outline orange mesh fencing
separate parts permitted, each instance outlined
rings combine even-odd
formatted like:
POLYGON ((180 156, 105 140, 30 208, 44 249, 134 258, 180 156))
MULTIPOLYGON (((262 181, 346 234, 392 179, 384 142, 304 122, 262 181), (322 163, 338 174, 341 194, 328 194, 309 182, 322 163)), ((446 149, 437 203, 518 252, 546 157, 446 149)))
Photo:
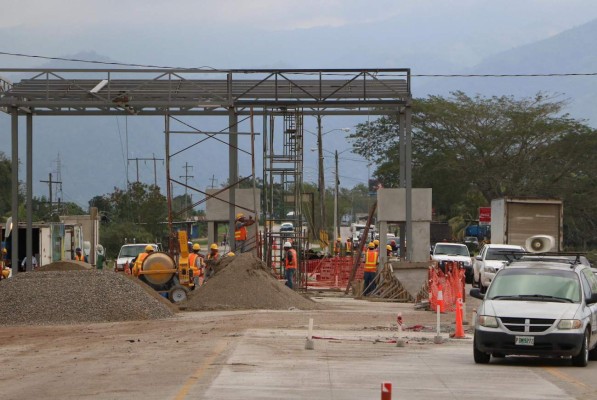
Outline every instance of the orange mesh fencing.
POLYGON ((448 311, 452 312, 456 310, 456 303, 458 298, 464 299, 465 272, 462 263, 447 261, 443 261, 429 268, 429 306, 432 311, 436 310, 439 303, 442 311, 448 311), (441 306, 441 297, 443 297, 443 309, 441 306), (439 293, 441 288, 442 296, 439 293))
MULTIPOLYGON (((347 286, 354 263, 353 257, 349 256, 340 257, 340 256, 307 261, 307 287, 343 289, 347 286)), ((355 279, 363 279, 363 264, 361 263, 357 269, 355 279)))

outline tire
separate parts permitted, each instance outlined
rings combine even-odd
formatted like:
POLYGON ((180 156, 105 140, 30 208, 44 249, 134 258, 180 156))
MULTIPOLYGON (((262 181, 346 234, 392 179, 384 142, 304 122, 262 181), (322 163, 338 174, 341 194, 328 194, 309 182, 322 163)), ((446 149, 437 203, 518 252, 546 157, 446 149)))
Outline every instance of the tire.
POLYGON ((178 285, 174 285, 170 290, 168 294, 168 296, 169 300, 173 303, 179 303, 188 299, 188 291, 185 287, 178 285))
POLYGON ((572 365, 579 367, 585 367, 588 365, 589 357, 589 333, 587 328, 583 337, 583 342, 580 351, 578 355, 572 357, 572 365))
POLYGON ((473 347, 474 355, 474 360, 476 364, 487 364, 490 362, 491 354, 480 351, 477 347, 476 343, 476 339, 474 339, 473 347))

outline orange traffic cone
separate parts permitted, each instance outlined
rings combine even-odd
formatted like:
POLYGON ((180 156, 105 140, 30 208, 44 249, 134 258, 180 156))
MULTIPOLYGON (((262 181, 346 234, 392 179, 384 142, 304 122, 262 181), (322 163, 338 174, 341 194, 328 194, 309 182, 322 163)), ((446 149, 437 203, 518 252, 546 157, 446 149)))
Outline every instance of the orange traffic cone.
POLYGON ((455 338, 466 338, 463 327, 462 306, 462 299, 458 298, 456 302, 456 311, 455 332, 453 336, 455 338))
POLYGON ((440 312, 443 313, 445 312, 445 309, 443 295, 443 289, 441 283, 438 283, 437 303, 440 307, 440 312))

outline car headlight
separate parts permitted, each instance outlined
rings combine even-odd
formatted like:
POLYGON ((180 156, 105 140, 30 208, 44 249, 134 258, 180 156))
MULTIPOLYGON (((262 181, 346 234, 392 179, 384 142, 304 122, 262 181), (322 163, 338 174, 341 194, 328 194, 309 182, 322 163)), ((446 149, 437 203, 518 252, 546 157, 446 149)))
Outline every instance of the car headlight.
POLYGON ((464 261, 463 264, 465 266, 471 266, 471 262, 469 261, 464 261))
POLYGON ((578 329, 582 327, 582 321, 577 319, 562 319, 558 324, 558 329, 578 329))
POLYGON ((480 315, 478 318, 478 323, 480 326, 492 328, 497 328, 498 326, 497 318, 494 316, 480 315))

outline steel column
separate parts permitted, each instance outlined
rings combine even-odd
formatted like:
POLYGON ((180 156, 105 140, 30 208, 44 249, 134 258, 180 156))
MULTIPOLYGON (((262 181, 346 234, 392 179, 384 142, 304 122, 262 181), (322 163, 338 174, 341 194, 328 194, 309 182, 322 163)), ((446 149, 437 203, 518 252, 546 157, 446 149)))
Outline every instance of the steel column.
POLYGON ((18 188, 19 187, 18 182, 19 181, 18 168, 19 163, 18 158, 18 108, 12 107, 11 111, 12 155, 12 175, 11 180, 12 207, 11 214, 12 218, 11 245, 11 265, 13 276, 18 272, 18 209, 19 205, 18 188))
POLYGON ((237 127, 238 121, 237 116, 233 107, 229 108, 229 187, 230 185, 229 194, 229 230, 228 237, 231 251, 236 251, 236 244, 234 238, 235 225, 236 199, 235 192, 238 179, 238 125, 237 127))
POLYGON ((405 202, 406 206, 406 240, 408 245, 407 248, 407 261, 412 259, 413 239, 412 220, 412 143, 411 120, 411 108, 407 107, 405 111, 405 128, 406 132, 405 161, 405 166, 406 198, 405 202))
POLYGON ((326 231, 326 220, 325 197, 325 189, 324 168, 323 164, 324 158, 323 158, 322 135, 322 128, 321 115, 317 115, 317 138, 318 154, 319 190, 320 212, 321 214, 320 231, 326 231))
MULTIPOLYGON (((32 205, 32 176, 33 162, 32 145, 33 115, 32 112, 26 114, 26 130, 27 128, 26 137, 26 224, 26 271, 32 271, 33 242, 32 225, 32 214, 33 210, 32 205)), ((37 260, 39 265, 41 265, 41 260, 37 260)))
POLYGON ((169 114, 165 114, 165 146, 166 180, 167 201, 168 217, 168 230, 169 234, 168 239, 168 250, 172 255, 174 252, 174 239, 171 234, 172 234, 172 198, 171 187, 170 164, 170 118, 169 114))

